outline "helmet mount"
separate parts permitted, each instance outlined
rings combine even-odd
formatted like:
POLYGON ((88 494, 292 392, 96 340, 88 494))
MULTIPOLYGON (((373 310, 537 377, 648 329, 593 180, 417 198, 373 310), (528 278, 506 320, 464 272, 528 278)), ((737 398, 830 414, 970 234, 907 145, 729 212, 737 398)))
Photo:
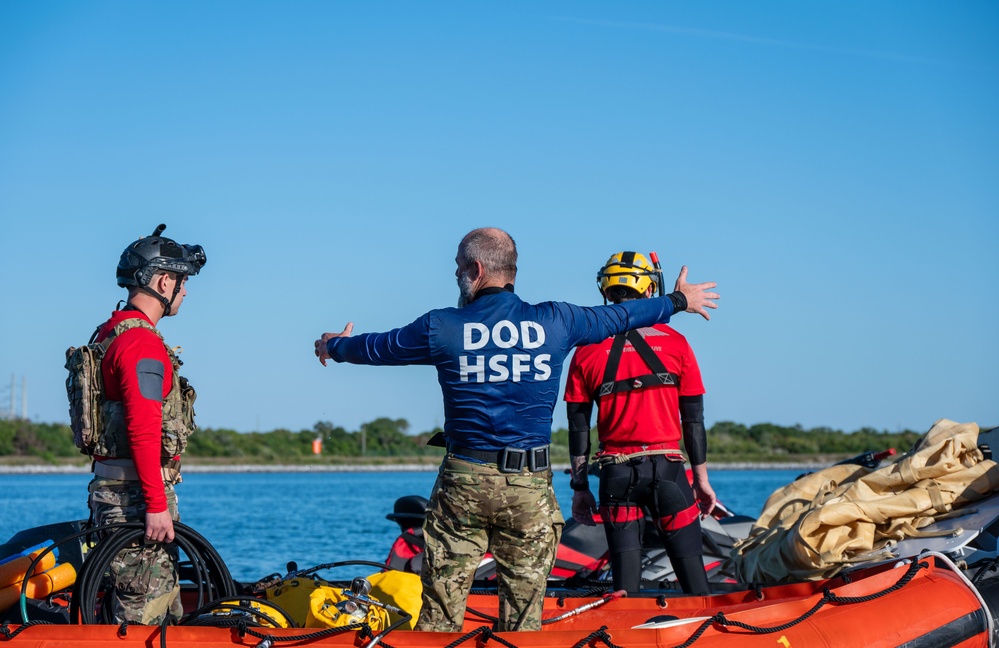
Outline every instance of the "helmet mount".
POLYGON ((118 263, 116 275, 118 285, 122 287, 135 288, 153 296, 162 303, 165 317, 170 315, 175 301, 187 276, 197 275, 207 261, 204 249, 199 245, 182 245, 162 235, 167 225, 159 224, 150 237, 141 237, 125 248, 118 263), (178 278, 170 300, 150 287, 153 277, 160 272, 171 273, 178 278))

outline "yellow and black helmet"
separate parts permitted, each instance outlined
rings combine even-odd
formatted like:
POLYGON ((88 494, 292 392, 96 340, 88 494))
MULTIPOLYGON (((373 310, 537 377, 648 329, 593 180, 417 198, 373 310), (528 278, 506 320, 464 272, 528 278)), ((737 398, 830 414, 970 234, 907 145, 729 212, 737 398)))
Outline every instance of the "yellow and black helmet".
POLYGON ((652 286, 654 293, 659 289, 660 274, 641 253, 629 251, 613 254, 597 274, 597 281, 601 294, 606 297, 606 290, 610 288, 621 287, 633 290, 640 296, 644 296, 647 289, 652 286))

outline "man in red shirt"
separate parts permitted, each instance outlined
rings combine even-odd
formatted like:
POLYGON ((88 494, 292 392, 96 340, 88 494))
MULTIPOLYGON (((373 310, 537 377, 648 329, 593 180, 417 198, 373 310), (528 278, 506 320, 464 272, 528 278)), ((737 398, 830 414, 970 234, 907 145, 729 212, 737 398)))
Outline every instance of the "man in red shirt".
POLYGON ((94 340, 101 342, 111 339, 101 363, 104 390, 101 396, 103 425, 93 447, 87 448, 94 459, 94 478, 89 486, 91 511, 97 525, 125 522, 143 522, 145 540, 122 551, 110 565, 115 587, 112 606, 114 621, 157 625, 168 615, 178 620, 182 615, 176 566, 176 547, 160 544, 174 541, 174 521, 179 519, 174 484, 181 482, 179 459, 194 428, 193 415, 194 390, 178 372, 181 363, 155 327, 163 317, 177 315, 185 298, 187 277, 197 274, 206 261, 202 247, 182 245, 160 235, 166 226, 160 225, 152 235, 131 243, 122 254, 117 269, 117 284, 128 289, 127 303, 98 328, 94 340))
MULTIPOLYGON (((687 593, 708 594, 709 588, 703 565, 699 514, 709 514, 717 502, 707 477, 705 432, 703 422, 703 384, 694 354, 684 337, 664 323, 649 327, 629 331, 592 345, 578 347, 570 364, 565 395, 569 426, 574 518, 585 525, 595 525, 596 501, 589 489, 587 467, 590 450, 590 421, 593 402, 598 402, 598 437, 601 448, 595 457, 601 466, 599 506, 610 550, 614 588, 637 593, 641 584, 641 559, 644 518, 648 512, 663 542, 681 586, 687 593), (687 477, 680 448, 681 437, 692 466, 693 492, 687 477)), ((620 252, 611 257, 597 276, 602 295, 614 303, 645 298, 662 289, 662 275, 638 252, 620 252)))

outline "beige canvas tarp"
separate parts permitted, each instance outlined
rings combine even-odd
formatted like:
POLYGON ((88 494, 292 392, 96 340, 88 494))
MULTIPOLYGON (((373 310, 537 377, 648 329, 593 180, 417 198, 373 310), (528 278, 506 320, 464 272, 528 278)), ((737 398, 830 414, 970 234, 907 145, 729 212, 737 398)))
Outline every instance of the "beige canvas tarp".
POLYGON ((978 445, 979 428, 975 423, 959 424, 942 418, 911 450, 895 461, 874 471, 855 465, 833 466, 803 477, 774 493, 767 501, 762 514, 746 540, 736 544, 730 557, 741 582, 771 583, 829 578, 856 561, 871 559, 881 552, 884 558, 890 557, 886 550, 900 540, 927 534, 923 528, 953 513, 953 508, 980 499, 999 488, 999 468, 994 461, 984 459, 978 445))

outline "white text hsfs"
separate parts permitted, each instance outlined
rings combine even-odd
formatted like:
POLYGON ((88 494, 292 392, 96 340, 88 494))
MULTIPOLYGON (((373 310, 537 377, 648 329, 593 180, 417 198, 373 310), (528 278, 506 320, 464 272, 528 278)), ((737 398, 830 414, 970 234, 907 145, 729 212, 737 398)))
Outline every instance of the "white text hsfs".
MULTIPOLYGON (((462 356, 460 360, 460 379, 464 382, 501 382, 509 380, 518 382, 527 377, 537 381, 547 380, 551 375, 550 363, 551 355, 547 353, 533 355, 529 353, 501 353, 493 352, 486 355, 462 356)), ((524 321, 517 324, 508 320, 500 320, 491 329, 483 323, 464 323, 463 347, 466 352, 483 349, 491 343, 497 349, 512 349, 516 347, 524 350, 537 349, 543 345, 546 337, 544 328, 536 322, 524 321)))

